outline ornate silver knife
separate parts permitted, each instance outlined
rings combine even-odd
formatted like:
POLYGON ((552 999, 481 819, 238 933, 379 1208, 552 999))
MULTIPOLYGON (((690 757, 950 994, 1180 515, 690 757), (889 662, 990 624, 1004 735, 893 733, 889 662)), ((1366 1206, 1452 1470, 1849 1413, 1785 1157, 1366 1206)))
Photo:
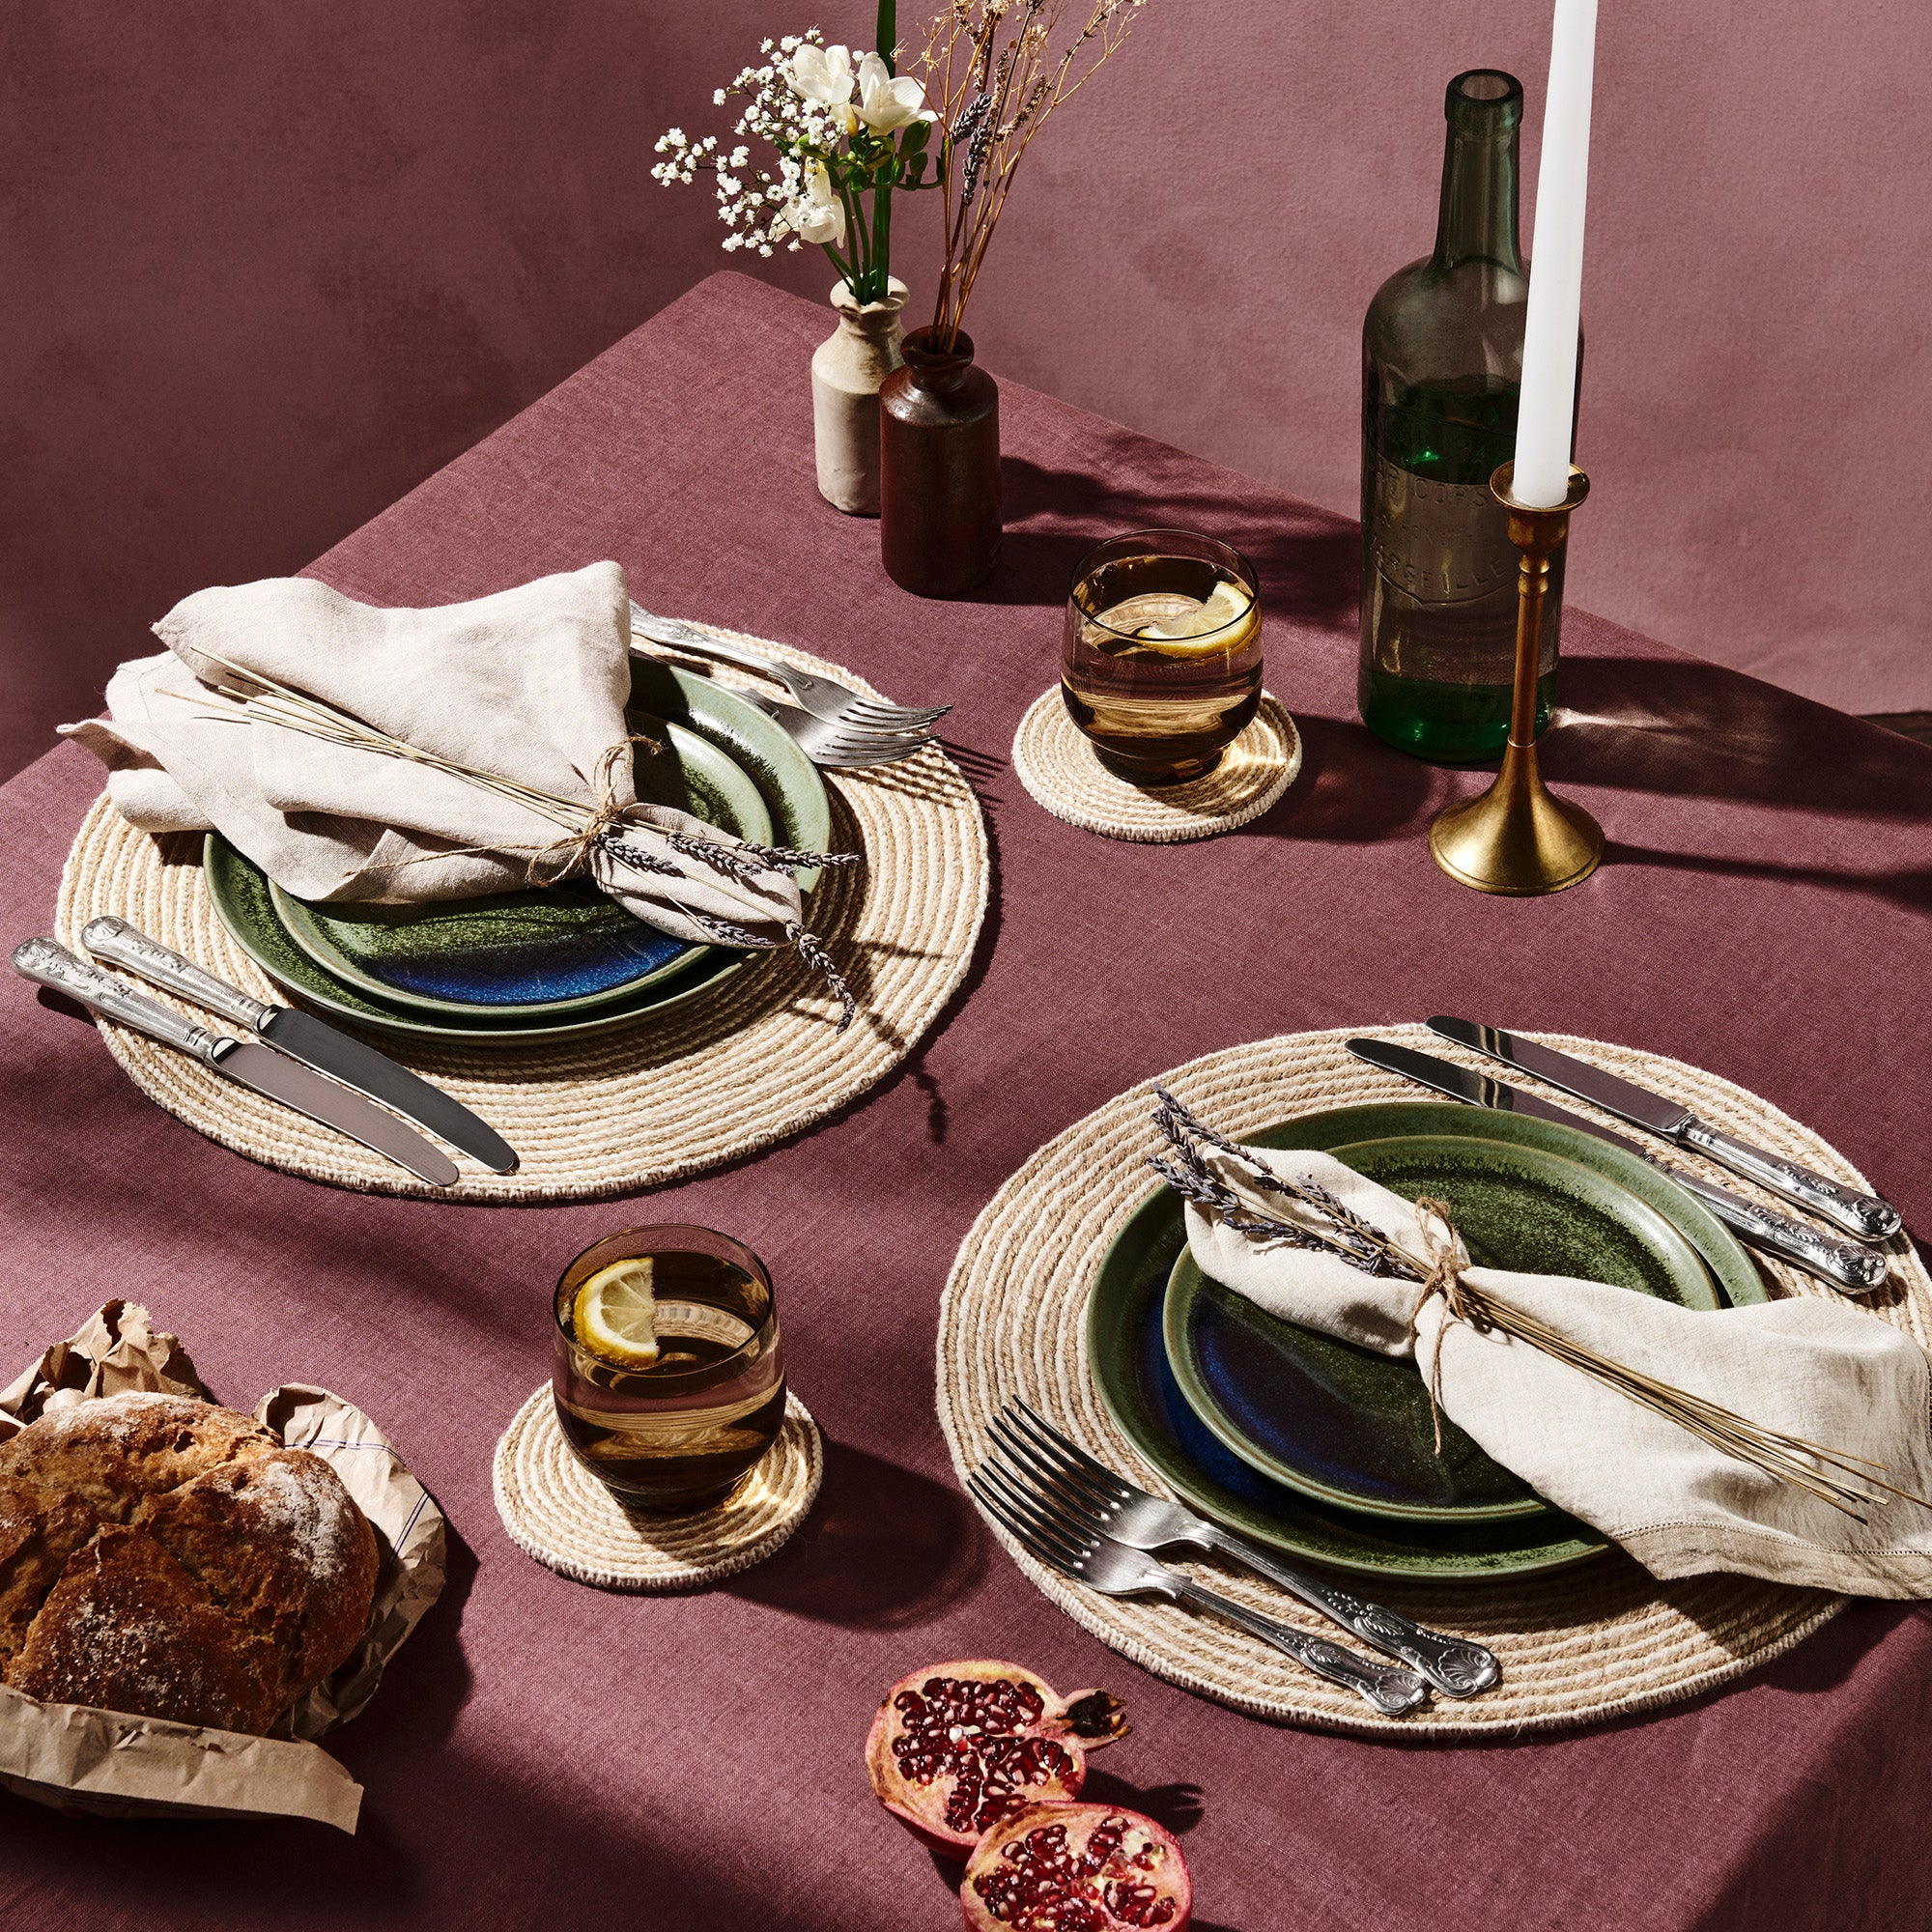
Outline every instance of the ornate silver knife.
MULTIPOLYGON (((1859 1297, 1875 1292, 1886 1279, 1887 1262, 1883 1253, 1777 1213, 1672 1167, 1662 1169, 1748 1244, 1803 1269, 1846 1293, 1859 1297)), ((1428 1054, 1378 1039, 1358 1038, 1348 1042, 1349 1050, 1364 1061, 1468 1104, 1520 1114, 1579 1130, 1650 1161, 1652 1157, 1634 1143, 1597 1122, 1504 1083, 1428 1054)))
POLYGON ((100 916, 88 923, 81 936, 90 952, 247 1030, 263 1041, 402 1113, 496 1172, 508 1173, 518 1168, 518 1155, 489 1124, 451 1096, 370 1046, 307 1014, 258 1001, 119 919, 100 916))
POLYGON ((1700 1152, 1861 1240, 1881 1242, 1899 1233, 1902 1218, 1889 1204, 1738 1140, 1698 1119, 1689 1108, 1564 1053, 1513 1034, 1455 1018, 1437 1015, 1427 1022, 1433 1032, 1540 1079, 1644 1129, 1700 1152))
POLYGON ((353 1092, 267 1046, 213 1034, 90 962, 79 959, 50 939, 35 938, 20 944, 12 954, 15 971, 28 980, 66 994, 125 1025, 196 1057, 217 1072, 345 1134, 437 1186, 452 1185, 460 1173, 449 1157, 395 1118, 353 1092))

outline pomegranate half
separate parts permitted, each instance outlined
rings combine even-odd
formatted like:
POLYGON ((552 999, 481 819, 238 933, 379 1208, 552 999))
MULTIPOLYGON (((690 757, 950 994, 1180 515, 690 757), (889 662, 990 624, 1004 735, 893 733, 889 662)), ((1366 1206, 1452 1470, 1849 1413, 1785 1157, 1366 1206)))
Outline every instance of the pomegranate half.
POLYGON ((1155 1821, 1134 1811, 1092 1804, 1029 1804, 985 1833, 968 1862, 960 1888, 964 1920, 971 1932, 1114 1932, 1114 1928, 1161 1928, 1161 1932, 1182 1932, 1191 1919, 1191 1883, 1179 1842, 1155 1821))
POLYGON ((912 1673, 892 1688, 877 1713, 867 1745, 867 1768, 877 1798, 935 1850, 955 1860, 967 1857, 986 1830, 1034 1802, 1067 1802, 1077 1798, 1086 1776, 1085 1752, 1126 1733, 1121 1703, 1105 1691, 1087 1689, 1063 1699, 1036 1674, 1009 1662, 974 1660, 939 1663, 912 1673))

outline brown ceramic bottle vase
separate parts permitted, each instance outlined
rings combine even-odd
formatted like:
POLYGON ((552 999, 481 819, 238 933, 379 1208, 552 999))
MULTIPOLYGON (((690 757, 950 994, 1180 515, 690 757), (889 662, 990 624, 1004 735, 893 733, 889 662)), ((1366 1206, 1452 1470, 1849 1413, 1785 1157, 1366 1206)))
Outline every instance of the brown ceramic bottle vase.
POLYGON ((923 327, 904 337, 903 366, 891 372, 880 388, 882 560, 887 573, 900 586, 923 597, 943 598, 964 595, 988 581, 997 563, 1002 533, 997 385, 974 362, 971 337, 958 332, 951 349, 941 349, 936 330, 923 327))

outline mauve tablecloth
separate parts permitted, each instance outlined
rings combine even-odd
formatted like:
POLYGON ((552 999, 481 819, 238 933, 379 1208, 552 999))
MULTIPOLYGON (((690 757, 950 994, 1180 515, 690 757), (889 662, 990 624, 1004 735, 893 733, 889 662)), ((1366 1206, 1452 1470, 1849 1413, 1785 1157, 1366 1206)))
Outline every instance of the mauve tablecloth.
MULTIPOLYGON (((879 1691, 904 1669, 955 1655, 1013 1655, 1065 1688, 1105 1682, 1128 1698, 1135 1726, 1094 1787, 1182 1827, 1208 1928, 1896 1927, 1924 1922, 1932 1624, 1922 1607, 1857 1605, 1776 1665, 1711 1698, 1608 1729, 1501 1747, 1380 1746, 1264 1726, 1172 1690, 1101 1648, 1022 1582, 955 1491, 929 1397, 936 1303, 953 1249, 988 1195, 1042 1140, 1123 1087, 1202 1051, 1272 1033, 1461 1011, 1638 1042, 1745 1081, 1833 1139, 1923 1228, 1932 1203, 1924 1023, 1932 979, 1932 752, 1573 612, 1548 770, 1602 816, 1613 843, 1584 888, 1542 902, 1486 899, 1434 868, 1421 836, 1433 807, 1471 784, 1384 751, 1353 721, 1353 526, 1038 395, 1006 390, 1008 559, 984 602, 931 606, 896 592, 876 567, 876 526, 838 517, 813 495, 805 361, 826 315, 729 274, 695 291, 318 562, 315 575, 379 604, 452 601, 613 555, 646 605, 803 643, 852 664, 906 701, 948 696, 999 841, 998 897, 966 992, 898 1075, 848 1115, 750 1162, 627 1204, 496 1211, 354 1197, 255 1167, 203 1141, 135 1094, 89 1029, 4 982, 2 1374, 113 1294, 138 1295, 186 1338, 213 1389, 244 1403, 287 1377, 329 1383, 380 1418, 446 1509, 455 1538, 452 1584, 364 1715, 331 1745, 368 1789, 358 1837, 301 1828, 76 1822, 0 1797, 0 1908, 20 1927, 297 1928, 589 1925, 915 1932, 957 1923, 948 1882, 867 1795, 859 1749, 879 1691), (547 1291, 563 1260, 614 1224, 683 1218, 728 1228, 767 1257, 780 1287, 793 1378, 827 1435, 827 1484, 810 1525, 778 1558, 703 1596, 631 1600, 571 1585, 511 1547, 491 1504, 490 1449, 546 1368, 547 1291), (1051 680, 1067 564, 1099 534, 1156 524, 1197 525, 1242 545, 1263 569, 1270 684, 1302 723, 1308 766, 1283 805, 1241 833, 1195 847, 1112 844, 1045 817, 1003 765, 1021 710, 1051 680)), ((66 846, 100 778, 92 758, 59 749, 0 791, 7 941, 47 928, 66 846)))

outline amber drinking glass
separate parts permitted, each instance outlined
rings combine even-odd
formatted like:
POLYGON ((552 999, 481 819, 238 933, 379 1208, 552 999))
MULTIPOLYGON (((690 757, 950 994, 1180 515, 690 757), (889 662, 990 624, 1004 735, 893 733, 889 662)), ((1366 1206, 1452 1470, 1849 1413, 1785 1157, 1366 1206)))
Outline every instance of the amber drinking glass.
POLYGON ((1181 530, 1150 530, 1114 538, 1093 549, 1075 567, 1065 619, 1062 691, 1068 713, 1107 768, 1140 786, 1161 786, 1194 780, 1213 770, 1224 751, 1256 715, 1262 688, 1261 615, 1255 571, 1240 552, 1208 537, 1181 530))
POLYGON ((768 1272, 753 1252, 720 1233, 688 1224, 631 1228, 595 1242, 569 1264, 554 1290, 554 1391, 558 1423, 580 1461, 627 1504, 641 1509, 680 1510, 713 1504, 727 1495, 764 1456, 780 1431, 786 1404, 777 1305, 768 1272))

